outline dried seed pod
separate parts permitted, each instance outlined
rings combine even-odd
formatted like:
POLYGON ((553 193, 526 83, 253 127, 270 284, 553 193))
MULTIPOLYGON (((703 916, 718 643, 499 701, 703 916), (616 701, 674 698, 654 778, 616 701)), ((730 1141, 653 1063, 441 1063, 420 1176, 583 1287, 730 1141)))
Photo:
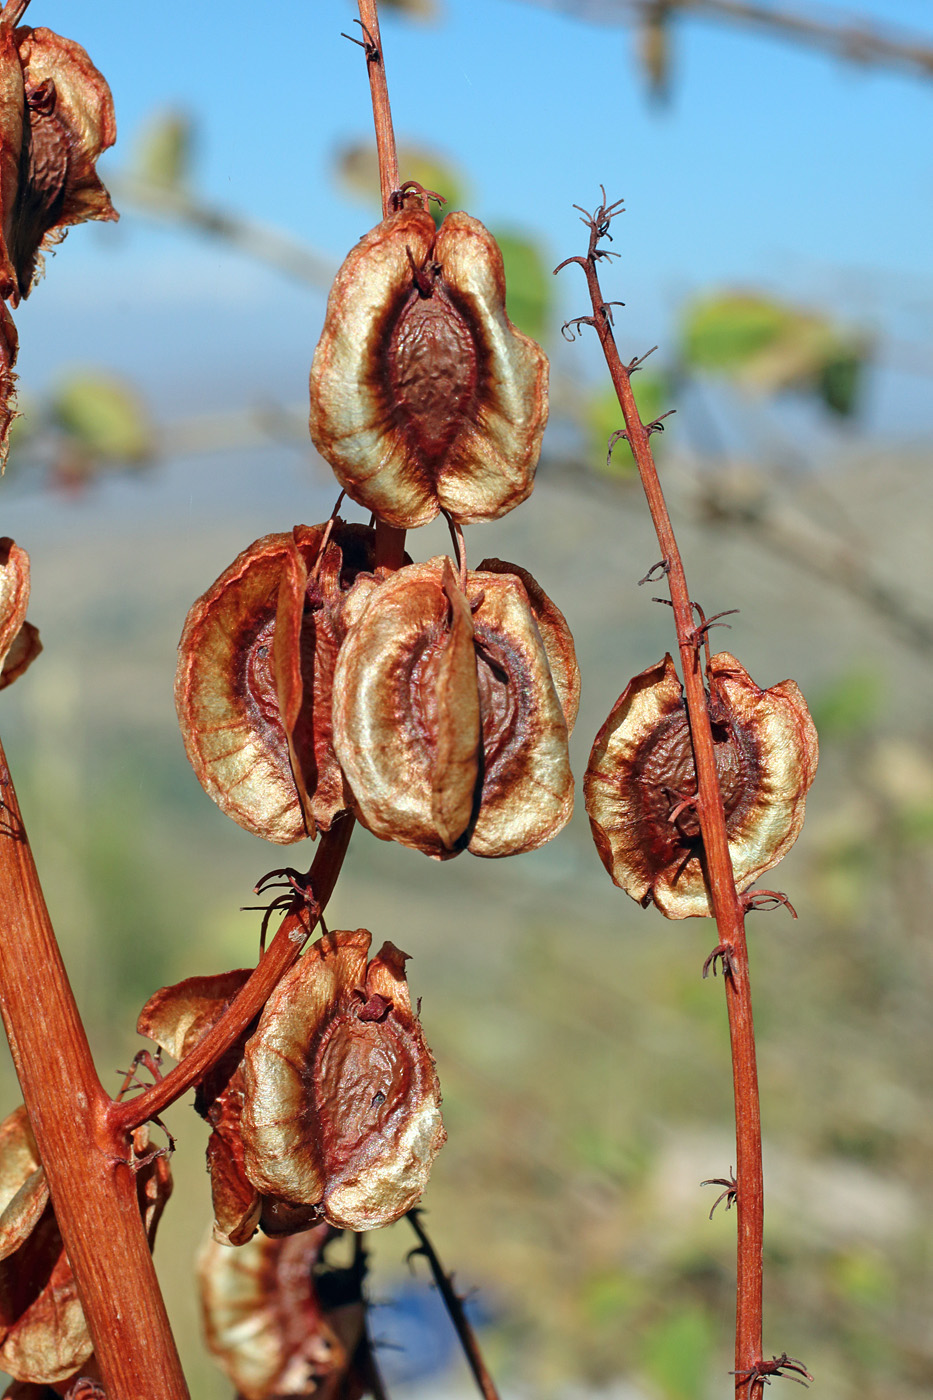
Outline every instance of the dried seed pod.
MULTIPOLYGON (((19 1108, 0 1125, 0 1368, 22 1383, 54 1386, 76 1375, 85 1366, 93 1350, 70 1264, 66 1255, 25 1108, 19 1108)), ((168 1160, 160 1156, 142 1164, 148 1153, 148 1130, 144 1127, 133 1132, 133 1152, 140 1164, 136 1173, 137 1197, 151 1247, 158 1219, 172 1188, 168 1160)))
POLYGON ((23 673, 42 650, 37 629, 25 620, 30 590, 30 565, 28 553, 7 536, 0 539, 0 689, 5 688, 23 673))
MULTIPOLYGON (((5 304, 0 302, 0 476, 4 473, 8 457, 10 433, 13 423, 17 416, 14 366, 18 356, 18 337, 14 322, 5 304)), ((3 147, 0 143, 0 200, 2 200, 2 183, 3 147)), ((3 246, 0 240, 0 276, 2 276, 3 246)), ((3 29, 0 25, 0 48, 2 44, 3 29)), ((2 83, 2 60, 0 60, 0 83, 2 83)), ((2 109, 2 92, 0 92, 0 109, 2 109)), ((2 111, 0 111, 0 124, 2 124, 2 111)))
POLYGON ((23 71, 19 56, 15 30, 0 17, 0 297, 3 301, 18 294, 18 280, 10 252, 20 184, 20 171, 24 124, 25 98, 23 71))
MULTIPOLYGON (((245 1173, 240 1127, 244 1087, 240 1063, 245 1035, 198 1083, 195 1104, 197 1110, 213 1127, 207 1148, 207 1163, 210 1176, 214 1214, 214 1239, 225 1245, 242 1245, 256 1233, 263 1205, 262 1198, 245 1173)), ((176 985, 160 989, 144 1006, 137 1021, 137 1030, 179 1061, 189 1052, 218 1019, 251 975, 251 969, 238 969, 227 973, 189 978, 176 985)))
POLYGON ((326 1224, 286 1240, 259 1237, 239 1250, 227 1250, 212 1240, 200 1252, 197 1272, 207 1346, 244 1400, 294 1400, 305 1395, 327 1400, 358 1394, 346 1378, 363 1331, 363 1305, 351 1278, 345 1291, 348 1301, 335 1308, 325 1308, 317 1289, 315 1276, 323 1248, 333 1233, 326 1224))
POLYGON ((463 212, 449 214, 437 232, 431 215, 420 208, 402 208, 365 236, 344 262, 331 291, 323 331, 312 363, 310 431, 314 443, 350 496, 391 524, 404 529, 430 522, 441 508, 461 523, 498 518, 530 495, 547 415, 547 359, 538 345, 512 326, 505 311, 505 285, 501 252, 483 225, 463 212))
MULTIPOLYGON (((697 783, 686 708, 678 675, 670 656, 634 678, 618 700, 594 744, 584 782, 586 804, 597 849, 614 882, 644 906, 653 901, 668 918, 710 916, 711 910, 700 856, 701 842, 698 818, 690 800, 696 796, 697 783)), ((795 842, 803 823, 806 795, 816 770, 818 753, 817 734, 798 686, 789 680, 762 692, 730 653, 713 655, 708 670, 711 722, 731 860, 738 892, 742 892, 783 857, 795 842)))
POLYGON ((372 566, 373 531, 337 521, 322 553, 326 526, 298 527, 290 534, 266 535, 244 551, 190 610, 181 639, 175 687, 176 705, 188 757, 205 791, 223 810, 249 832, 285 845, 328 829, 336 815, 348 808, 350 798, 331 743, 331 691, 334 662, 342 633, 340 617, 344 593, 360 569, 372 566))
POLYGON ((33 288, 41 248, 46 249, 60 242, 69 226, 88 220, 114 220, 119 218, 96 172, 96 160, 117 138, 112 97, 108 85, 81 46, 46 29, 25 26, 14 31, 25 90, 26 121, 22 139, 23 153, 17 195, 8 221, 4 207, 4 229, 8 251, 7 279, 14 281, 7 295, 14 306, 33 288))
POLYGON ((345 614, 348 631, 335 668, 333 720, 335 750, 352 789, 356 813, 371 832, 444 860, 465 848, 481 856, 505 856, 535 849, 556 834, 571 816, 573 796, 562 695, 573 720, 579 681, 569 629, 535 583, 537 606, 561 677, 559 690, 548 666, 548 651, 522 578, 512 572, 469 571, 465 599, 444 555, 424 563, 412 565, 380 580, 362 578, 348 596, 345 614))
POLYGON ((405 955, 388 942, 367 966, 371 934, 362 930, 333 932, 318 941, 284 976, 269 999, 244 1055, 245 1096, 242 1126, 247 1174, 259 1190, 293 1204, 317 1206, 321 1218, 338 1228, 371 1230, 396 1220, 420 1200, 434 1158, 446 1138, 440 1115, 440 1092, 432 1059, 411 1004, 404 972, 405 955))

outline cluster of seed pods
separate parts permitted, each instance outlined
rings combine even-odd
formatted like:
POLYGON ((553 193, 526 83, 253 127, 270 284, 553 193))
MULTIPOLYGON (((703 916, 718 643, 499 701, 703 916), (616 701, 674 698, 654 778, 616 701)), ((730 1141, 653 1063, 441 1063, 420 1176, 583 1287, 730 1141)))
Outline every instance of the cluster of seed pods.
MULTIPOLYGON (((566 825, 574 803, 567 742, 579 704, 579 674, 565 618, 526 570, 494 558, 467 567, 462 526, 500 517, 530 495, 547 415, 547 359, 507 318, 501 253, 485 227, 465 213, 450 213, 437 228, 419 188, 403 188, 394 211, 350 252, 334 283, 310 376, 312 439, 348 496, 372 515, 368 525, 332 520, 257 539, 190 609, 180 644, 175 698, 188 756, 205 790, 242 828, 285 845, 328 831, 347 812, 375 835, 445 861, 464 852, 493 858, 533 851, 566 825), (409 531, 442 513, 458 533, 459 553, 389 568, 377 562, 377 522, 409 531)), ((326 933, 287 974, 240 1045, 199 1086, 197 1106, 212 1125, 208 1156, 214 1199, 216 1245, 256 1249, 267 1312, 281 1278, 268 1245, 248 1244, 258 1227, 271 1242, 323 1228, 365 1230, 389 1223, 417 1204, 443 1137, 437 1077, 404 981, 405 956, 389 942, 368 964, 368 931, 326 933)), ((164 988, 144 1008, 138 1029, 180 1058, 218 1018, 249 974, 241 971, 164 988)), ((225 1334, 225 1276, 238 1297, 252 1266, 218 1269, 216 1248, 201 1265, 208 1338, 225 1334)), ((250 1362, 224 1341, 214 1349, 245 1395, 279 1394, 238 1379, 250 1362)), ((294 1370, 285 1328, 262 1375, 279 1377, 294 1370)))

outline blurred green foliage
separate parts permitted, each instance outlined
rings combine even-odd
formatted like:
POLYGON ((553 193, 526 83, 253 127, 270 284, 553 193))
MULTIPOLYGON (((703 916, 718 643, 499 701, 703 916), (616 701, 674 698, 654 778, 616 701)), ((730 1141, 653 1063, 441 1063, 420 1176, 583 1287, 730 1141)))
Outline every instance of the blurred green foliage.
POLYGON ((769 395, 791 390, 815 396, 826 409, 839 416, 851 417, 859 407, 865 366, 871 351, 870 340, 863 334, 838 325, 825 316, 779 302, 755 292, 726 292, 702 296, 688 303, 681 314, 681 353, 684 365, 689 371, 726 375, 744 387, 769 395))

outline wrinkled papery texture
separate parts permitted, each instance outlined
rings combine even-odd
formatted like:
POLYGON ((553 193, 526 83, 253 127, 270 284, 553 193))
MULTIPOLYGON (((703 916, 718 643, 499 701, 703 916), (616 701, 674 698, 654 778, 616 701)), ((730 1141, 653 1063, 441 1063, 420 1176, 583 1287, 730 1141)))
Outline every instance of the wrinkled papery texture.
POLYGON ((317 1206, 321 1217, 337 1228, 364 1230, 388 1225, 419 1202, 435 1156, 446 1138, 440 1115, 441 1096, 433 1061, 411 1004, 404 969, 406 957, 388 941, 366 967, 371 934, 361 930, 333 932, 318 941, 283 977, 268 1001, 243 1059, 246 1088, 242 1125, 246 1170, 258 1189, 290 1202, 317 1206))
POLYGON ((345 591, 361 568, 371 567, 374 531, 338 521, 319 559, 326 526, 297 526, 291 533, 263 536, 241 554, 189 611, 180 642, 175 687, 176 707, 189 761, 207 794, 243 828, 269 841, 287 845, 329 828, 336 816, 350 806, 350 796, 331 744, 331 693, 334 663, 342 634, 340 615, 345 591))
MULTIPOLYGON (((676 806, 697 792, 696 776, 686 709, 679 680, 670 655, 634 678, 618 700, 594 744, 584 782, 586 805, 597 850, 613 881, 643 905, 653 901, 669 919, 712 915, 701 858, 699 824, 694 808, 687 807, 671 821, 676 806)), ((806 795, 816 771, 818 751, 817 735, 799 688, 790 679, 762 692, 730 653, 713 655, 708 670, 712 727, 730 853, 737 890, 742 893, 784 856, 796 840, 804 820, 806 795)))
MULTIPOLYGON (((198 1085, 195 1107, 213 1127, 206 1151, 214 1213, 214 1237, 220 1244, 236 1246, 247 1242, 257 1230, 263 1205, 262 1198, 245 1173, 240 1126, 244 1085, 240 1065, 242 1042, 232 1048, 198 1085)), ((138 1018, 137 1031, 152 1040, 178 1061, 185 1057, 214 1024, 249 979, 251 969, 237 969, 230 972, 189 978, 178 984, 160 989, 145 1005, 138 1018)))
MULTIPOLYGON (((77 1374, 87 1363, 93 1349, 71 1268, 66 1255, 25 1108, 16 1109, 0 1126, 0 1368, 22 1383, 54 1386, 77 1374)), ((172 1188, 167 1158, 160 1156, 140 1167, 136 1174, 137 1198, 151 1248, 159 1218, 172 1188)), ((144 1126, 133 1133, 133 1153, 138 1160, 149 1155, 148 1130, 144 1126)))
POLYGON ((331 1231, 325 1223, 289 1239, 270 1239, 260 1236, 236 1251, 223 1248, 213 1239, 200 1251, 197 1270, 203 1321, 208 1348, 244 1400, 287 1400, 308 1395, 323 1400, 359 1394, 354 1388, 346 1389, 347 1372, 363 1331, 363 1307, 359 1297, 337 1308, 325 1308, 316 1286, 314 1272, 331 1231))
MULTIPOLYGON (((9 452, 10 433, 13 422, 17 416, 15 383, 17 378, 14 369, 18 353, 18 335, 11 315, 5 303, 0 302, 0 475, 4 474, 9 452)), ((2 170, 3 158, 2 135, 0 133, 0 199, 2 199, 2 170)), ((0 93, 0 123, 2 123, 2 93, 0 93)), ((0 83, 2 83, 2 59, 0 59, 0 83)), ((3 251, 0 245, 0 265, 2 265, 3 251)), ((0 47, 2 42, 3 29, 0 25, 0 47)))
POLYGON ((4 301, 18 294, 18 280, 10 249, 19 188, 25 104, 24 78, 14 30, 0 19, 0 298, 4 301))
POLYGON ((432 216, 421 208, 405 208, 391 215, 362 239, 342 265, 330 293, 323 331, 311 366, 311 438, 349 496, 395 527, 408 528, 429 522, 442 509, 462 523, 499 518, 530 495, 547 417, 548 362, 540 346, 511 325, 505 310, 505 283, 501 253, 485 226, 463 212, 450 213, 436 232, 432 216))
POLYGON ((109 86, 81 46, 46 29, 23 26, 14 32, 25 86, 26 119, 23 132, 18 190, 9 224, 4 220, 8 253, 15 283, 8 296, 14 306, 29 293, 35 281, 40 252, 60 242, 68 227, 88 220, 114 220, 119 218, 96 172, 96 160, 116 139, 115 115, 109 86))
POLYGON ((2 537, 0 541, 0 691, 13 682, 25 671, 42 649, 37 629, 25 620, 30 590, 30 564, 28 554, 9 537, 2 537))
MULTIPOLYGON (((348 630, 335 667, 333 718, 335 751, 351 788, 357 817, 375 834, 446 860, 465 848, 480 856, 499 857, 535 849, 552 837, 569 821, 574 800, 567 745, 568 727, 543 641, 522 577, 507 572, 468 571, 466 593, 472 620, 472 638, 468 638, 465 613, 451 603, 453 581, 446 555, 377 578, 362 576, 347 596, 344 618, 348 630), (474 762, 467 762, 467 740, 476 746, 474 762), (480 733, 473 718, 478 701, 480 733)), ((569 629, 535 584, 571 717, 575 711, 578 678, 569 629)))

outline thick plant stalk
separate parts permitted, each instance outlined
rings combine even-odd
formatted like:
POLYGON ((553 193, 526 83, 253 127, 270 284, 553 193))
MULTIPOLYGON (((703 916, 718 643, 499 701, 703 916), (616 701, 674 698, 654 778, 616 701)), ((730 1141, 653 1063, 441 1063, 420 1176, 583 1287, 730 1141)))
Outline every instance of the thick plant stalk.
POLYGON ((86 1036, 55 938, 3 751, 0 746, 0 923, 0 1008, 63 1239, 110 1400, 184 1400, 188 1392, 164 1306, 138 1205, 127 1132, 107 1122, 109 1099, 96 1074, 86 1036))
POLYGON ((744 924, 745 905, 735 886, 700 656, 706 628, 696 626, 683 565, 651 451, 649 427, 642 423, 631 386, 631 376, 639 362, 623 363, 613 336, 610 307, 604 300, 597 275, 597 259, 606 255, 598 246, 619 206, 602 206, 585 222, 591 231, 587 256, 567 259, 556 271, 574 261, 584 268, 593 316, 578 319, 595 327, 622 411, 626 435, 639 473, 661 550, 673 608, 698 786, 697 815, 701 830, 710 900, 718 931, 728 1012, 733 1072, 736 1133, 737 1276, 735 1358, 735 1392, 745 1400, 761 1395, 763 1382, 762 1321, 763 1181, 759 1095, 747 949, 744 924))

